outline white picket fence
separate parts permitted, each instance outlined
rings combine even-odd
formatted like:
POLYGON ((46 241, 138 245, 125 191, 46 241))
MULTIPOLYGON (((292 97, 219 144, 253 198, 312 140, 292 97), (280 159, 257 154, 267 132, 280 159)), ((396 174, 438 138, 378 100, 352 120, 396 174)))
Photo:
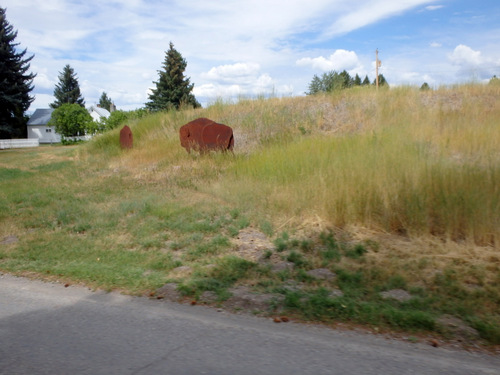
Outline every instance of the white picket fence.
POLYGON ((38 147, 39 145, 39 141, 38 137, 33 139, 10 139, 0 140, 0 149, 21 148, 34 147, 38 147))

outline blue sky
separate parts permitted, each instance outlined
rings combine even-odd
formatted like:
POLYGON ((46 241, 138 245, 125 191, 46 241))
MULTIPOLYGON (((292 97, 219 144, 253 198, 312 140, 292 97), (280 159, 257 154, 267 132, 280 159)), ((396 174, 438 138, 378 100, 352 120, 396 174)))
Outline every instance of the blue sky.
POLYGON ((54 101, 53 93, 59 74, 67 63, 76 71, 87 106, 97 103, 102 92, 106 92, 119 109, 128 110, 143 107, 164 60, 170 40, 187 61, 186 75, 191 78, 197 99, 205 105, 220 97, 227 99, 250 96, 273 94, 278 96, 303 95, 314 75, 333 70, 346 70, 352 75, 375 77, 375 50, 378 49, 382 65, 380 71, 391 85, 420 85, 425 82, 434 87, 474 81, 486 82, 494 75, 500 76, 500 2, 496 0, 256 0, 249 1, 233 0, 134 0, 112 1, 77 0, 3 0, 1 6, 7 9, 7 20, 18 32, 17 42, 35 56, 31 63, 31 70, 36 74, 34 94, 36 98, 30 109, 44 108, 54 101))

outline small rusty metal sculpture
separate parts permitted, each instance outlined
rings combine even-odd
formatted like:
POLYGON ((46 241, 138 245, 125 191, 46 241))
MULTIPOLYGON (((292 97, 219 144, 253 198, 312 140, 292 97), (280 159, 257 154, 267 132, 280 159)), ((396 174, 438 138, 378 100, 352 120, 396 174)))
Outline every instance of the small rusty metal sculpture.
POLYGON ((120 144, 122 149, 131 149, 133 146, 133 136, 130 128, 126 125, 121 129, 120 134, 120 144))
POLYGON ((223 124, 220 124, 206 118, 199 118, 182 126, 179 131, 181 146, 185 148, 189 153, 193 150, 203 153, 211 150, 222 151, 232 150, 234 146, 234 140, 232 128, 223 124))

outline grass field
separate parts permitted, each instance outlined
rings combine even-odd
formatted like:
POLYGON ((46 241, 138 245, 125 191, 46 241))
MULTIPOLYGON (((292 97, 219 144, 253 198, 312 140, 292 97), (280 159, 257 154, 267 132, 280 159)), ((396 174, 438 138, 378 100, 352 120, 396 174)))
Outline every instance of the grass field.
POLYGON ((119 148, 118 129, 95 137, 90 143, 77 146, 49 146, 32 149, 0 151, 0 239, 15 238, 0 245, 0 269, 9 272, 71 282, 81 282, 92 287, 147 295, 167 282, 176 281, 181 292, 196 299, 205 291, 213 291, 221 301, 229 297, 231 285, 249 285, 257 292, 282 294, 287 313, 310 321, 346 321, 399 330, 442 332, 436 320, 444 314, 453 315, 476 329, 489 344, 500 344, 500 102, 500 87, 488 85, 463 85, 424 92, 412 88, 347 90, 328 96, 244 100, 232 104, 219 100, 204 109, 155 114, 129 124, 134 136, 134 149, 125 151, 119 148), (188 154, 179 146, 178 127, 198 117, 207 117, 234 128, 235 154, 188 154), (266 264, 238 257, 234 243, 240 230, 251 227, 267 235, 272 244, 264 256, 293 263, 293 269, 275 273, 266 264), (398 288, 410 292, 414 298, 404 302, 380 298, 380 292, 398 288), (323 267, 337 274, 334 280, 317 280, 306 272, 323 267), (331 289, 342 290, 343 297, 331 298, 331 289), (303 286, 298 289, 287 288, 292 281, 303 286), (179 272, 181 266, 189 266, 189 273, 179 272))

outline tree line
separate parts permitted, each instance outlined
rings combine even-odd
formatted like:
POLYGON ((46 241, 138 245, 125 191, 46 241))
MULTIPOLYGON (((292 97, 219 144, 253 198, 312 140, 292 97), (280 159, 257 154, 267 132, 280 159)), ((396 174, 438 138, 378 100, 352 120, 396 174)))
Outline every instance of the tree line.
MULTIPOLYGON (((64 136, 69 137, 108 130, 116 127, 131 117, 139 117, 148 112, 152 112, 176 109, 187 106, 196 107, 202 107, 192 93, 194 86, 184 74, 187 65, 186 61, 171 42, 161 68, 158 72, 159 76, 158 81, 153 82, 155 87, 149 95, 145 108, 133 111, 113 111, 108 119, 95 123, 85 107, 85 101, 81 93, 77 75, 72 67, 68 63, 59 74, 57 83, 54 90, 55 101, 49 105, 54 111, 49 125, 55 126, 57 132, 64 136)), ((0 7, 0 139, 17 138, 25 138, 27 134, 26 126, 28 119, 25 113, 35 98, 30 94, 34 88, 33 83, 36 74, 29 73, 30 63, 35 55, 27 56, 27 49, 17 52, 18 43, 14 43, 18 33, 7 20, 5 8, 0 7)), ((99 100, 99 106, 111 112, 112 99, 108 97, 107 92, 103 92, 99 100)))
MULTIPOLYGON (((363 86, 376 85, 376 80, 375 78, 371 84, 367 74, 362 81, 361 78, 357 73, 354 78, 345 70, 339 72, 332 70, 319 76, 315 74, 310 83, 306 94, 311 95, 336 91, 346 89, 357 86, 363 86)), ((389 86, 383 74, 379 74, 379 86, 389 86)))

